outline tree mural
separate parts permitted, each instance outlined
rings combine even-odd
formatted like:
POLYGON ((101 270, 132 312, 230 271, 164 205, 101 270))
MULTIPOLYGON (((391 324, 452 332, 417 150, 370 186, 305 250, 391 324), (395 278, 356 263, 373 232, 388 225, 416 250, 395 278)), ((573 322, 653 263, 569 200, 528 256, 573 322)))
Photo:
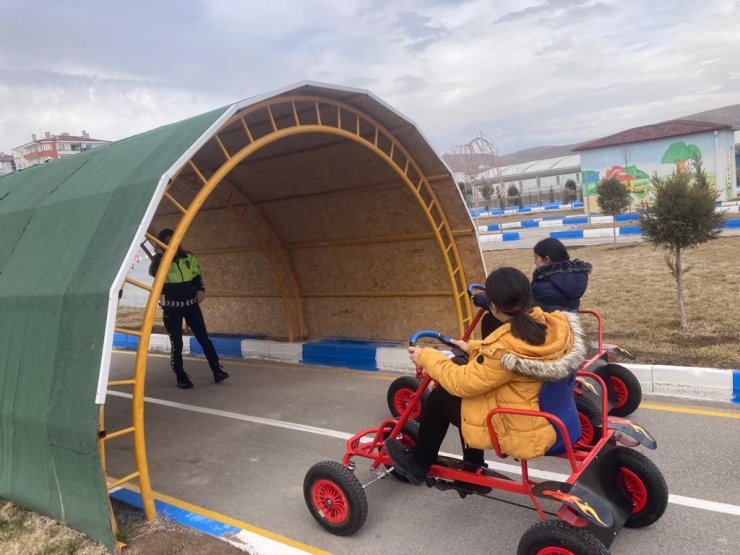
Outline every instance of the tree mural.
POLYGON ((688 145, 682 141, 679 141, 671 144, 661 159, 661 163, 666 164, 675 164, 677 173, 686 173, 686 162, 696 157, 701 157, 702 155, 700 148, 696 145, 692 144, 688 145))

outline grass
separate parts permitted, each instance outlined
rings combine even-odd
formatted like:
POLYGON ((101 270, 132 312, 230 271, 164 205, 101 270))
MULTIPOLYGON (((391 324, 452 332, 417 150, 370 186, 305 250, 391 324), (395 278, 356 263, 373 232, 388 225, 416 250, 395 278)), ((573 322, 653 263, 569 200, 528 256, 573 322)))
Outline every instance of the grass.
POLYGON ((65 527, 52 519, 24 510, 9 502, 0 500, 0 552, 6 555, 103 555, 109 552, 105 548, 78 532, 65 527))
MULTIPOLYGON (((49 518, 20 508, 12 503, 0 499, 0 552, 4 555, 103 555, 109 553, 107 549, 81 533, 68 528, 49 518)), ((188 555, 194 553, 206 553, 214 555, 250 555, 246 552, 215 538, 193 531, 165 518, 159 518, 151 522, 146 521, 141 511, 120 503, 112 502, 119 527, 118 539, 126 543, 125 555, 188 555)))
MULTIPOLYGON (((704 366, 726 368, 740 368, 738 341, 740 337, 740 276, 735 259, 740 243, 740 237, 724 237, 684 252, 684 262, 694 267, 685 277, 684 290, 689 327, 688 331, 680 331, 675 282, 665 262, 665 251, 644 243, 568 247, 572 257, 590 261, 594 266, 581 307, 598 311, 604 317, 605 341, 619 344, 636 354, 640 363, 704 366)), ((530 276, 533 269, 533 257, 531 248, 485 252, 486 267, 492 269, 499 266, 515 266, 530 276)), ((584 323, 591 318, 583 315, 584 323)))
MULTIPOLYGON (((740 237, 723 237, 685 252, 683 261, 694 268, 685 276, 685 296, 689 328, 686 332, 680 330, 676 299, 675 283, 664 259, 665 251, 644 243, 569 247, 572 257, 587 260, 595 266, 582 302, 582 308, 597 310, 605 318, 605 341, 619 344, 638 355, 638 363, 702 366, 726 368, 740 368, 738 344, 740 336, 740 272, 735 257, 740 250, 740 237)), ((512 249, 486 252, 484 256, 489 269, 504 265, 517 267, 530 276, 533 269, 532 249, 512 249)), ((123 327, 139 327, 143 308, 120 307, 117 325, 123 327)), ((164 333, 160 309, 155 318, 155 333, 164 333)), ((590 317, 583 316, 588 328, 590 317)))

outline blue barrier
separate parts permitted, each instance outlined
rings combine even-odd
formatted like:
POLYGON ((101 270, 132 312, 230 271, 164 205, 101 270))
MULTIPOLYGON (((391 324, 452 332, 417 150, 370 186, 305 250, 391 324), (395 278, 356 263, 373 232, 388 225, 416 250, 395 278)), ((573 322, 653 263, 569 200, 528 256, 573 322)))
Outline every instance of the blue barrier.
POLYGON ((636 213, 632 212, 630 213, 620 214, 615 217, 615 221, 617 222, 632 221, 638 221, 640 216, 636 213))
POLYGON ((517 210, 518 213, 529 213, 533 210, 529 207, 522 207, 517 210))
POLYGON ((640 226, 625 226, 617 228, 619 229, 619 235, 633 235, 640 234, 642 233, 641 228, 640 226))
POLYGON ((130 350, 136 350, 138 347, 138 343, 139 339, 138 336, 116 332, 114 332, 113 339, 113 348, 125 349, 130 350))
POLYGON ((733 370, 733 393, 732 402, 740 404, 740 370, 733 370))
POLYGON ((519 240, 520 236, 519 232, 504 232, 503 235, 503 241, 510 241, 519 240))
POLYGON ((303 344, 302 349, 302 362, 306 364, 313 364, 326 366, 345 367, 371 371, 377 371, 376 362, 376 352, 378 343, 357 340, 343 339, 326 339, 303 344))
POLYGON ((588 222, 588 217, 586 216, 576 216, 578 217, 573 217, 565 218, 564 217, 562 221, 563 225, 576 224, 587 224, 588 222))
POLYGON ((561 205, 558 203, 549 203, 544 205, 544 209, 547 210, 556 210, 560 209, 561 205))
POLYGON ((539 221, 535 220, 524 220, 522 221, 521 222, 521 227, 524 228, 533 228, 538 227, 540 226, 539 221))
POLYGON ((729 219, 731 220, 726 220, 723 227, 726 228, 740 228, 740 219, 729 219))
POLYGON ((487 225, 487 231, 496 231, 500 229, 500 224, 491 224, 487 225))
MULTIPOLYGON (((259 336, 247 336, 243 335, 235 336, 217 336, 211 335, 210 338, 218 355, 224 357, 230 357, 241 358, 241 341, 245 339, 255 339, 259 336)), ((190 349, 190 353, 196 355, 204 355, 203 350, 194 336, 191 336, 189 341, 190 349)))
POLYGON ((582 238, 584 237, 584 230, 568 230, 566 231, 554 231, 549 234, 551 238, 563 239, 582 238))
POLYGON ((575 209, 576 208, 582 208, 584 207, 584 203, 581 201, 576 201, 572 203, 572 207, 575 209))

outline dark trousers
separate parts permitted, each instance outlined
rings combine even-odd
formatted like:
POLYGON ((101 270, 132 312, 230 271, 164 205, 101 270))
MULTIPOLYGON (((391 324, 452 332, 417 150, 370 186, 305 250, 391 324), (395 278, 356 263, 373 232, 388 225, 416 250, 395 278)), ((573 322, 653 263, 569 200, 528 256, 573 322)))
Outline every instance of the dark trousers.
MULTIPOLYGON (((425 407, 414 451, 415 458, 419 465, 427 468, 436 461, 439 450, 446 434, 450 423, 460 428, 461 422, 461 398, 452 395, 440 386, 432 390, 425 407)), ((475 466, 484 466, 484 451, 468 447, 465 443, 461 431, 459 431, 461 443, 463 448, 463 460, 475 466)))
POLYGON ((167 307, 163 309, 163 317, 164 325, 169 335, 171 343, 171 355, 170 360, 173 371, 179 376, 184 373, 182 354, 183 344, 182 324, 184 319, 192 331, 196 339, 203 349, 206 358, 212 371, 219 369, 220 365, 219 358, 211 341, 208 336, 203 316, 198 303, 184 307, 167 307))

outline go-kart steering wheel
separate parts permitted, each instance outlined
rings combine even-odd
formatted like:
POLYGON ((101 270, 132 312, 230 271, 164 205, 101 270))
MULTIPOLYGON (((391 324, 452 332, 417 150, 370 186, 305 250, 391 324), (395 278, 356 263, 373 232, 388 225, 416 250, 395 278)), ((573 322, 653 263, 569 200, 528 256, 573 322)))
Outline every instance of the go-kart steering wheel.
POLYGON ((417 345, 418 341, 423 338, 430 338, 435 339, 452 348, 452 352, 456 360, 458 360, 457 364, 463 364, 467 362, 468 356, 462 349, 453 343, 451 338, 439 332, 431 330, 422 330, 414 333, 409 340, 409 346, 413 347, 417 345))
POLYGON ((409 341, 409 346, 413 347, 417 345, 418 341, 423 338, 430 338, 435 339, 446 345, 447 345, 453 348, 457 348, 450 337, 443 334, 439 332, 431 330, 421 330, 414 333, 411 337, 409 341))

